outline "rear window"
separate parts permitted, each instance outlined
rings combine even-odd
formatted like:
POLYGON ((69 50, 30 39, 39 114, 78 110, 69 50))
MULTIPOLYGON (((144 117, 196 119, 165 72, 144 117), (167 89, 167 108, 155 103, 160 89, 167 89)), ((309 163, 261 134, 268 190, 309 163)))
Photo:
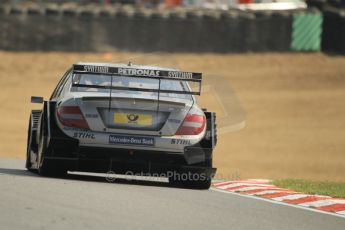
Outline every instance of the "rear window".
MULTIPOLYGON (((160 90, 172 90, 184 92, 189 92, 190 88, 187 82, 183 81, 161 79, 159 82, 159 79, 154 79, 139 77, 116 76, 93 74, 74 74, 73 79, 73 84, 81 84, 85 87, 72 87, 70 91, 79 92, 90 92, 111 93, 109 88, 102 88, 111 86, 114 87, 119 87, 119 89, 115 89, 111 89, 112 94, 115 93, 124 93, 128 94, 137 95, 158 96, 158 92, 152 92, 138 91, 126 89, 120 89, 126 87, 144 89, 149 89, 158 90, 160 85, 160 90), (97 86, 101 86, 98 89, 97 86)), ((190 99, 193 97, 187 94, 171 93, 160 93, 159 97, 170 97, 177 98, 190 99)))

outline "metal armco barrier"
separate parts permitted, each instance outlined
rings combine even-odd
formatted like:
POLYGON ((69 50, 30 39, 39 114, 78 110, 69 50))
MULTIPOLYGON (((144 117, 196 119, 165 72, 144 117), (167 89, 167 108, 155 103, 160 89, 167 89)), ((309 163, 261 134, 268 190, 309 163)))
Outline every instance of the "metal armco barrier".
POLYGON ((316 12, 298 12, 293 15, 292 38, 291 45, 291 49, 297 51, 320 51, 321 41, 322 25, 323 17, 321 13, 316 12))
MULTIPOLYGON (((294 12, 289 11, 283 12, 245 12, 237 10, 222 11, 212 10, 193 10, 181 9, 159 10, 143 8, 125 7, 118 7, 100 8, 96 7, 66 8, 59 7, 31 8, 18 8, 6 6, 0 9, 0 49, 5 50, 28 51, 58 51, 99 52, 119 50, 127 51, 150 52, 158 51, 169 52, 212 52, 223 53, 289 51, 298 37, 291 36, 294 12)), ((306 43, 297 43, 298 46, 302 44, 306 47, 306 43)))

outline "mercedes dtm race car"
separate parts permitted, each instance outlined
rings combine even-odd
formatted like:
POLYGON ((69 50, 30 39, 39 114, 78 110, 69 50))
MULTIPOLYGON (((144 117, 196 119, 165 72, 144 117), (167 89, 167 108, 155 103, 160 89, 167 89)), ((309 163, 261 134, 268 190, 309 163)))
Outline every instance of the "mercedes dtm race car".
POLYGON ((60 176, 65 174, 69 171, 78 171, 102 173, 113 172, 120 174, 149 176, 156 175, 168 177, 170 183, 182 185, 188 187, 206 189, 210 187, 212 177, 217 169, 212 167, 212 152, 216 144, 216 133, 215 114, 200 108, 197 104, 195 95, 200 95, 202 77, 202 73, 183 72, 173 69, 127 64, 93 63, 79 63, 73 65, 63 76, 51 96, 49 100, 44 101, 42 97, 32 97, 31 102, 44 104, 42 110, 32 110, 29 121, 26 168, 31 171, 36 171, 43 176, 60 176))

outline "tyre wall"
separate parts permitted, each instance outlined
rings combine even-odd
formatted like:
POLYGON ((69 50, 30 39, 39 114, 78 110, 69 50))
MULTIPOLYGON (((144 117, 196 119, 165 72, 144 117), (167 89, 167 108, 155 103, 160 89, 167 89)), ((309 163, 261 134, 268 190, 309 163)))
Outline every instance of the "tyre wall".
POLYGON ((0 49, 16 51, 57 51, 100 52, 116 50, 146 52, 162 51, 169 52, 212 52, 223 53, 289 51, 293 50, 302 51, 318 51, 320 42, 322 17, 318 12, 304 11, 309 17, 293 16, 302 13, 293 11, 277 12, 245 12, 236 10, 222 11, 207 11, 183 9, 161 10, 156 10, 144 8, 122 7, 99 8, 95 7, 67 8, 60 7, 30 8, 4 6, 0 8, 0 49), (294 25, 297 19, 303 22, 304 27, 308 28, 310 24, 310 18, 316 18, 317 23, 312 23, 314 30, 319 31, 311 36, 300 32, 304 29, 299 29, 297 34, 292 33, 297 31, 294 25), (295 44, 301 37, 304 42, 295 44), (313 40, 313 45, 309 44, 309 40, 313 40), (313 17, 314 13, 319 16, 313 17))
POLYGON ((345 8, 344 10, 340 10, 335 8, 328 8, 323 11, 324 17, 323 29, 322 40, 322 50, 326 52, 341 54, 345 54, 345 8))

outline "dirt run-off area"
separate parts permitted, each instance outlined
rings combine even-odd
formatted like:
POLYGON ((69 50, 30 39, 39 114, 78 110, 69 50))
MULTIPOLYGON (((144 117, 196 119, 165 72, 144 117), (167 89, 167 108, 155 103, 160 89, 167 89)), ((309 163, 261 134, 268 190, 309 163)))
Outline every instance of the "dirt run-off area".
MULTIPOLYGON (((158 55, 163 66, 165 61, 187 71, 203 72, 206 78, 208 74, 226 77, 228 86, 234 91, 241 105, 246 112, 246 127, 239 131, 220 134, 213 164, 218 168, 218 179, 255 178, 297 178, 336 181, 345 181, 345 57, 327 55, 319 53, 304 53, 269 54, 243 54, 229 55, 207 54, 171 54, 158 55)), ((44 96, 47 100, 61 76, 74 63, 80 61, 124 61, 133 60, 139 62, 146 59, 145 55, 136 53, 100 53, 96 54, 78 53, 46 53, 0 52, 0 115, 0 155, 25 159, 27 129, 29 113, 32 108, 39 108, 39 105, 30 104, 30 95, 44 96)), ((213 83, 218 80, 214 76, 213 83)))

